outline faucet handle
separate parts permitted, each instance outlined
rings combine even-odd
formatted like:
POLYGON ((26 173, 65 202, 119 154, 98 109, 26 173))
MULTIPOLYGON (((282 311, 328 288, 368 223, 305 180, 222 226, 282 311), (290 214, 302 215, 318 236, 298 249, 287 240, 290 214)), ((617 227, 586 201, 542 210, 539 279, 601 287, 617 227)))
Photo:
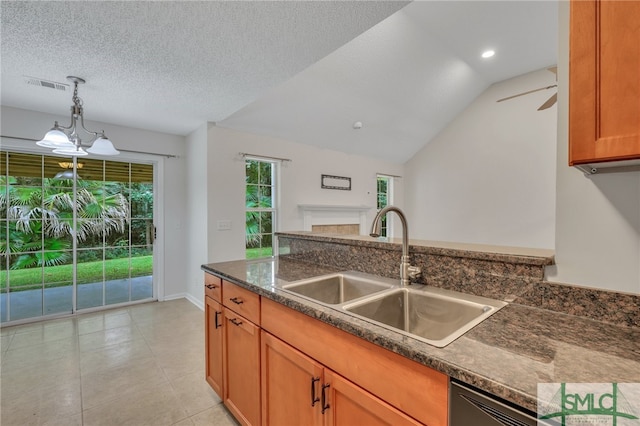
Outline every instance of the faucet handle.
POLYGON ((421 267, 410 265, 407 269, 407 273, 408 271, 409 278, 414 279, 421 277, 422 273, 421 267))

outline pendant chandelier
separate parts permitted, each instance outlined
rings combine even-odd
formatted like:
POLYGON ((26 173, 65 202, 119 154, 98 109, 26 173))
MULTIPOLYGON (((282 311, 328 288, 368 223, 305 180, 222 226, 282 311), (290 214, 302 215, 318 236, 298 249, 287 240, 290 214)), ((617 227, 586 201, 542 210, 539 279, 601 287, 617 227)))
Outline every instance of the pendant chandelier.
POLYGON ((60 126, 56 120, 53 128, 49 130, 41 141, 36 142, 37 145, 44 147, 53 149, 53 153, 74 157, 75 156, 85 156, 89 153, 99 155, 109 156, 118 155, 120 152, 114 148, 113 144, 106 136, 104 131, 96 132, 91 131, 85 128, 84 124, 83 109, 83 101, 78 96, 78 85, 86 83, 84 79, 72 76, 66 78, 74 84, 73 103, 71 107, 71 124, 67 127, 60 126), (82 141, 78 133, 77 125, 78 121, 82 130, 87 133, 93 136, 92 145, 84 151, 82 141))

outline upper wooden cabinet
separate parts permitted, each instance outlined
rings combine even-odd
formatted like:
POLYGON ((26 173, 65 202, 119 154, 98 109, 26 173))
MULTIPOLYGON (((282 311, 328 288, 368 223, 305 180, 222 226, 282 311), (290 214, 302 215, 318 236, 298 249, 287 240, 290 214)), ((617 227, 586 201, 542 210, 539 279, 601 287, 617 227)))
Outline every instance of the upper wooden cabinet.
POLYGON ((640 1, 571 0, 570 48, 569 113, 569 165, 576 165, 609 161, 640 159, 640 1))

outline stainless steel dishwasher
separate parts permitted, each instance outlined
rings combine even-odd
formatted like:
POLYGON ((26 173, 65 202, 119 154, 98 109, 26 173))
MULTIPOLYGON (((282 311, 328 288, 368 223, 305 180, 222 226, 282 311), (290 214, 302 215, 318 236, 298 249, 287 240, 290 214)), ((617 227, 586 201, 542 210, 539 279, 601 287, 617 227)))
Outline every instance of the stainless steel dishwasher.
POLYGON ((450 401, 449 426, 537 426, 536 414, 521 408, 517 408, 479 391, 474 389, 467 385, 452 381, 450 387, 450 401))

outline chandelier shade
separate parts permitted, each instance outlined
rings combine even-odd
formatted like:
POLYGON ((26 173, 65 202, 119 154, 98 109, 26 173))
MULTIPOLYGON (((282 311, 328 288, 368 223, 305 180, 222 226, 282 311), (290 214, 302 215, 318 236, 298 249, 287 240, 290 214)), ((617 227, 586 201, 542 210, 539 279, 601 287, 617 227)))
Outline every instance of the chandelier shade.
POLYGON ((62 131, 58 128, 57 124, 50 130, 49 130, 41 141, 36 142, 36 144, 43 147, 55 149, 58 148, 71 148, 76 146, 69 139, 67 135, 62 131))
POLYGON ((88 154, 82 147, 70 146, 72 147, 57 148, 53 150, 53 153, 68 156, 87 156, 88 154))
POLYGON ((114 155, 118 155, 120 152, 116 150, 111 141, 103 134, 96 139, 91 147, 87 149, 88 153, 100 155, 107 155, 109 156, 114 155))
POLYGON ((56 120, 53 128, 47 132, 42 140, 35 143, 39 146, 53 149, 53 153, 72 157, 79 156, 85 156, 89 153, 97 155, 109 156, 118 155, 120 152, 115 148, 110 140, 105 136, 104 131, 96 132, 87 129, 84 124, 83 107, 83 102, 78 96, 78 85, 86 82, 81 77, 68 76, 67 79, 74 83, 73 104, 71 107, 71 124, 67 127, 59 125, 56 120), (93 136, 93 145, 85 151, 83 148, 87 146, 82 144, 82 141, 78 133, 79 129, 93 136))

